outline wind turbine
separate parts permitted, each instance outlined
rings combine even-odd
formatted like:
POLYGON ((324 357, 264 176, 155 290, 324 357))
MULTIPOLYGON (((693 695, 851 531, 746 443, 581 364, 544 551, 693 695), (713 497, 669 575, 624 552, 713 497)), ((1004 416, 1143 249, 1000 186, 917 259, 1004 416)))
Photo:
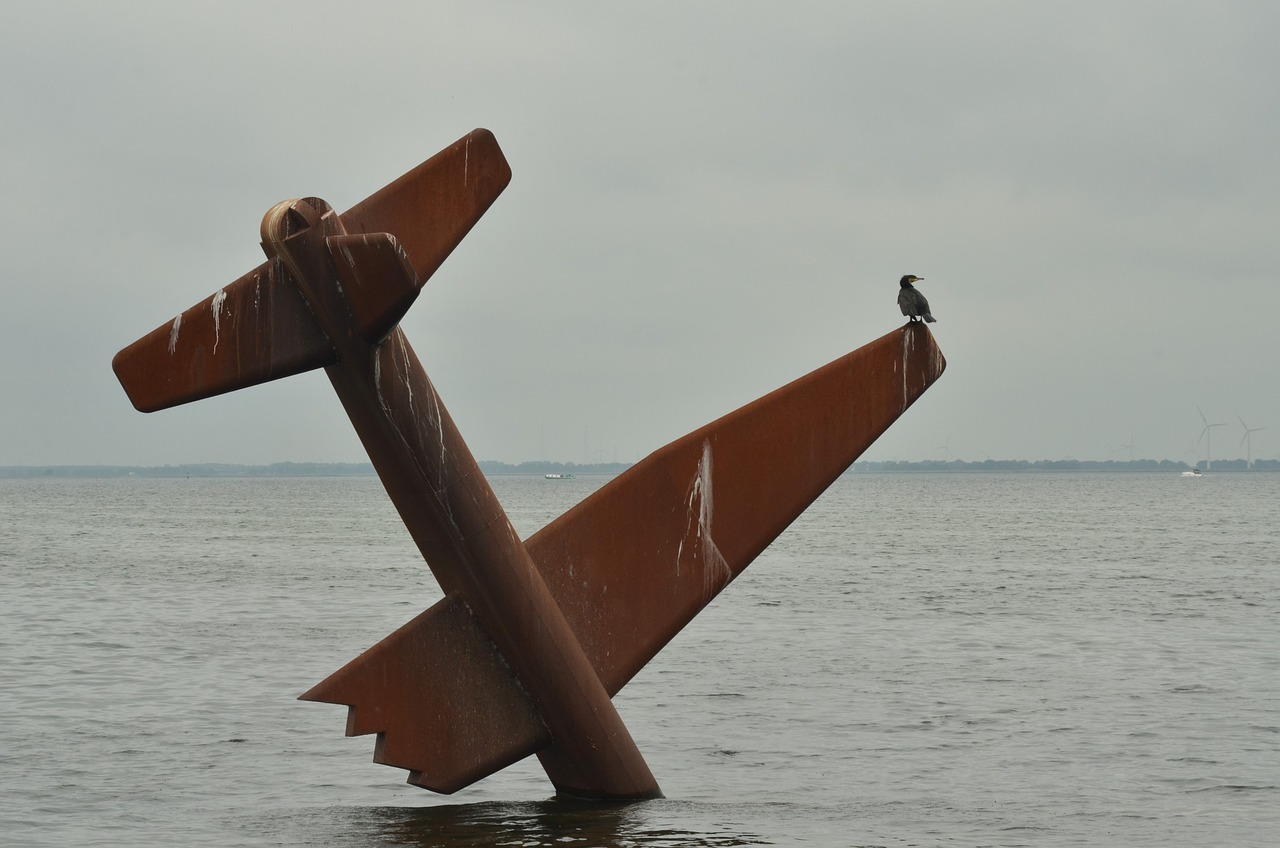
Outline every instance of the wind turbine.
POLYGON ((949 448, 950 435, 948 434, 944 443, 944 445, 938 447, 937 449, 943 452, 944 462, 949 461, 954 459, 954 455, 949 448))
POLYGON ((1135 460, 1135 453, 1137 448, 1136 443, 1136 439, 1131 432, 1131 437, 1128 443, 1120 446, 1120 449, 1128 451, 1129 457, 1129 461, 1132 462, 1135 460))
POLYGON ((1244 432, 1241 442, 1241 446, 1247 446, 1247 468, 1252 469, 1251 441, 1251 433, 1266 429, 1265 427, 1249 428, 1238 414, 1237 417, 1240 422, 1244 432))
POLYGON ((1210 424, 1203 414, 1202 410, 1197 406, 1197 411, 1205 424, 1197 441, 1197 446, 1202 438, 1206 441, 1206 471, 1211 470, 1211 429, 1218 426, 1226 426, 1228 422, 1223 422, 1210 424))

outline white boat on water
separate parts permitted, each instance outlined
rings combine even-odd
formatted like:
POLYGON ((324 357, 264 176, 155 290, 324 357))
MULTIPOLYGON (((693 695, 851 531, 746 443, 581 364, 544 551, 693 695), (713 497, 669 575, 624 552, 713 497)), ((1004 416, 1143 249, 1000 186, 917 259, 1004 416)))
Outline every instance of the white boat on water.
POLYGON ((551 473, 544 474, 545 479, 553 480, 568 479, 573 479, 573 474, 551 473))
POLYGON ((1182 472, 1180 476, 1185 477, 1199 477, 1203 476, 1201 472, 1197 469, 1194 469, 1182 472))

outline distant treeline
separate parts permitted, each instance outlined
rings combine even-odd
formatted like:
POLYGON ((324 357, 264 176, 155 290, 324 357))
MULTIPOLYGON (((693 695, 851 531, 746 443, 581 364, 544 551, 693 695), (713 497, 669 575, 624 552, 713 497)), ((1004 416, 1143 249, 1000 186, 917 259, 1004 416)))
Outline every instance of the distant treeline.
MULTIPOLYGON (((372 476, 376 473, 370 463, 305 463, 283 462, 267 465, 246 465, 211 463, 155 466, 100 466, 88 465, 0 466, 0 478, 107 478, 130 477, 157 478, 206 477, 339 477, 372 476)), ((1164 472, 1188 470, 1193 466, 1169 460, 1098 461, 1088 460, 985 460, 980 462, 929 460, 916 462, 896 461, 858 461, 852 468, 853 473, 916 472, 1164 472)), ((617 475, 629 468, 629 463, 607 463, 585 464, 550 462, 524 462, 515 465, 496 461, 479 461, 479 466, 485 475, 617 475)), ((1280 460, 1254 460, 1252 469, 1242 460, 1214 460, 1213 472, 1256 471, 1280 471, 1280 460)), ((1196 467, 1204 471, 1205 462, 1199 462, 1196 467)))
POLYGON ((0 467, 0 478, 69 477, 108 478, 123 477, 171 478, 176 477, 259 477, 334 476, 359 476, 374 475, 371 463, 303 463, 283 462, 269 465, 247 465, 211 463, 153 466, 57 465, 47 466, 16 466, 0 467))
MULTIPOLYGON (((211 463, 153 466, 56 465, 42 466, 0 466, 0 478, 106 478, 129 477, 160 478, 214 477, 223 478, 248 477, 298 477, 373 476, 375 472, 371 463, 307 463, 283 462, 266 465, 248 465, 211 463)), ((527 462, 516 465, 493 461, 479 461, 480 468, 487 475, 541 475, 552 473, 571 475, 603 474, 615 475, 625 470, 630 464, 619 463, 582 464, 549 462, 527 462)))

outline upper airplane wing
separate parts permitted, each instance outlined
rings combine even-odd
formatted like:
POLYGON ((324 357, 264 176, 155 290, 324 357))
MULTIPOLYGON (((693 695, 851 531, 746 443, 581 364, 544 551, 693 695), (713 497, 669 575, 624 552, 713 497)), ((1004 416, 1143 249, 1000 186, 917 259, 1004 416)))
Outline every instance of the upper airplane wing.
MULTIPOLYGON (((727 415, 653 453, 525 541, 527 549, 610 695, 615 693, 875 441, 943 372, 945 360, 924 324, 909 324, 727 415)), ((553 742, 495 650, 459 601, 448 597, 303 695, 304 699, 349 705, 348 734, 379 732, 376 760, 411 770, 410 783, 449 793, 553 742)))
POLYGON ((609 693, 615 693, 820 495, 942 374, 947 362, 924 324, 908 324, 681 438, 645 458, 531 537, 525 544, 609 693))
POLYGON ((656 451, 528 539, 527 548, 609 693, 617 691, 817 498, 941 375, 946 363, 931 333, 921 324, 908 324, 782 387, 656 451))
MULTIPOLYGON (((119 352, 112 366, 136 408, 147 413, 332 364, 335 355, 293 282, 279 264, 270 260, 119 352)), ((413 268, 412 284, 394 289, 383 286, 348 286, 347 296, 363 330, 372 338, 382 338, 407 311, 418 291, 510 182, 511 170, 491 132, 479 128, 342 214, 342 224, 351 237, 339 239, 331 246, 344 281, 359 281, 364 261, 370 270, 406 261, 413 268)))

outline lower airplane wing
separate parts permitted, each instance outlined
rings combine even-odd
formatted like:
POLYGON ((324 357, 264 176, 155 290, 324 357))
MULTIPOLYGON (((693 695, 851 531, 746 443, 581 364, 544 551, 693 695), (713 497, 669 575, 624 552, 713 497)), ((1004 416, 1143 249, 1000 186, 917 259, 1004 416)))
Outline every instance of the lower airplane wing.
MULTIPOLYGON (((924 324, 909 324, 656 451, 528 539, 525 545, 609 693, 613 695, 753 560, 943 373, 945 360, 924 324)), ((410 782, 438 791, 452 792, 553 742, 494 648, 459 600, 445 599, 302 696, 306 699, 350 705, 347 734, 380 733, 376 760, 411 770, 410 782)))
POLYGON ((408 782, 436 792, 452 793, 527 756, 548 744, 550 738, 531 702, 512 676, 498 652, 461 600, 453 596, 443 599, 302 696, 303 700, 350 704, 363 697, 360 708, 348 710, 347 736, 379 733, 374 761, 411 770, 408 782), (437 732, 419 733, 423 724, 437 732))

